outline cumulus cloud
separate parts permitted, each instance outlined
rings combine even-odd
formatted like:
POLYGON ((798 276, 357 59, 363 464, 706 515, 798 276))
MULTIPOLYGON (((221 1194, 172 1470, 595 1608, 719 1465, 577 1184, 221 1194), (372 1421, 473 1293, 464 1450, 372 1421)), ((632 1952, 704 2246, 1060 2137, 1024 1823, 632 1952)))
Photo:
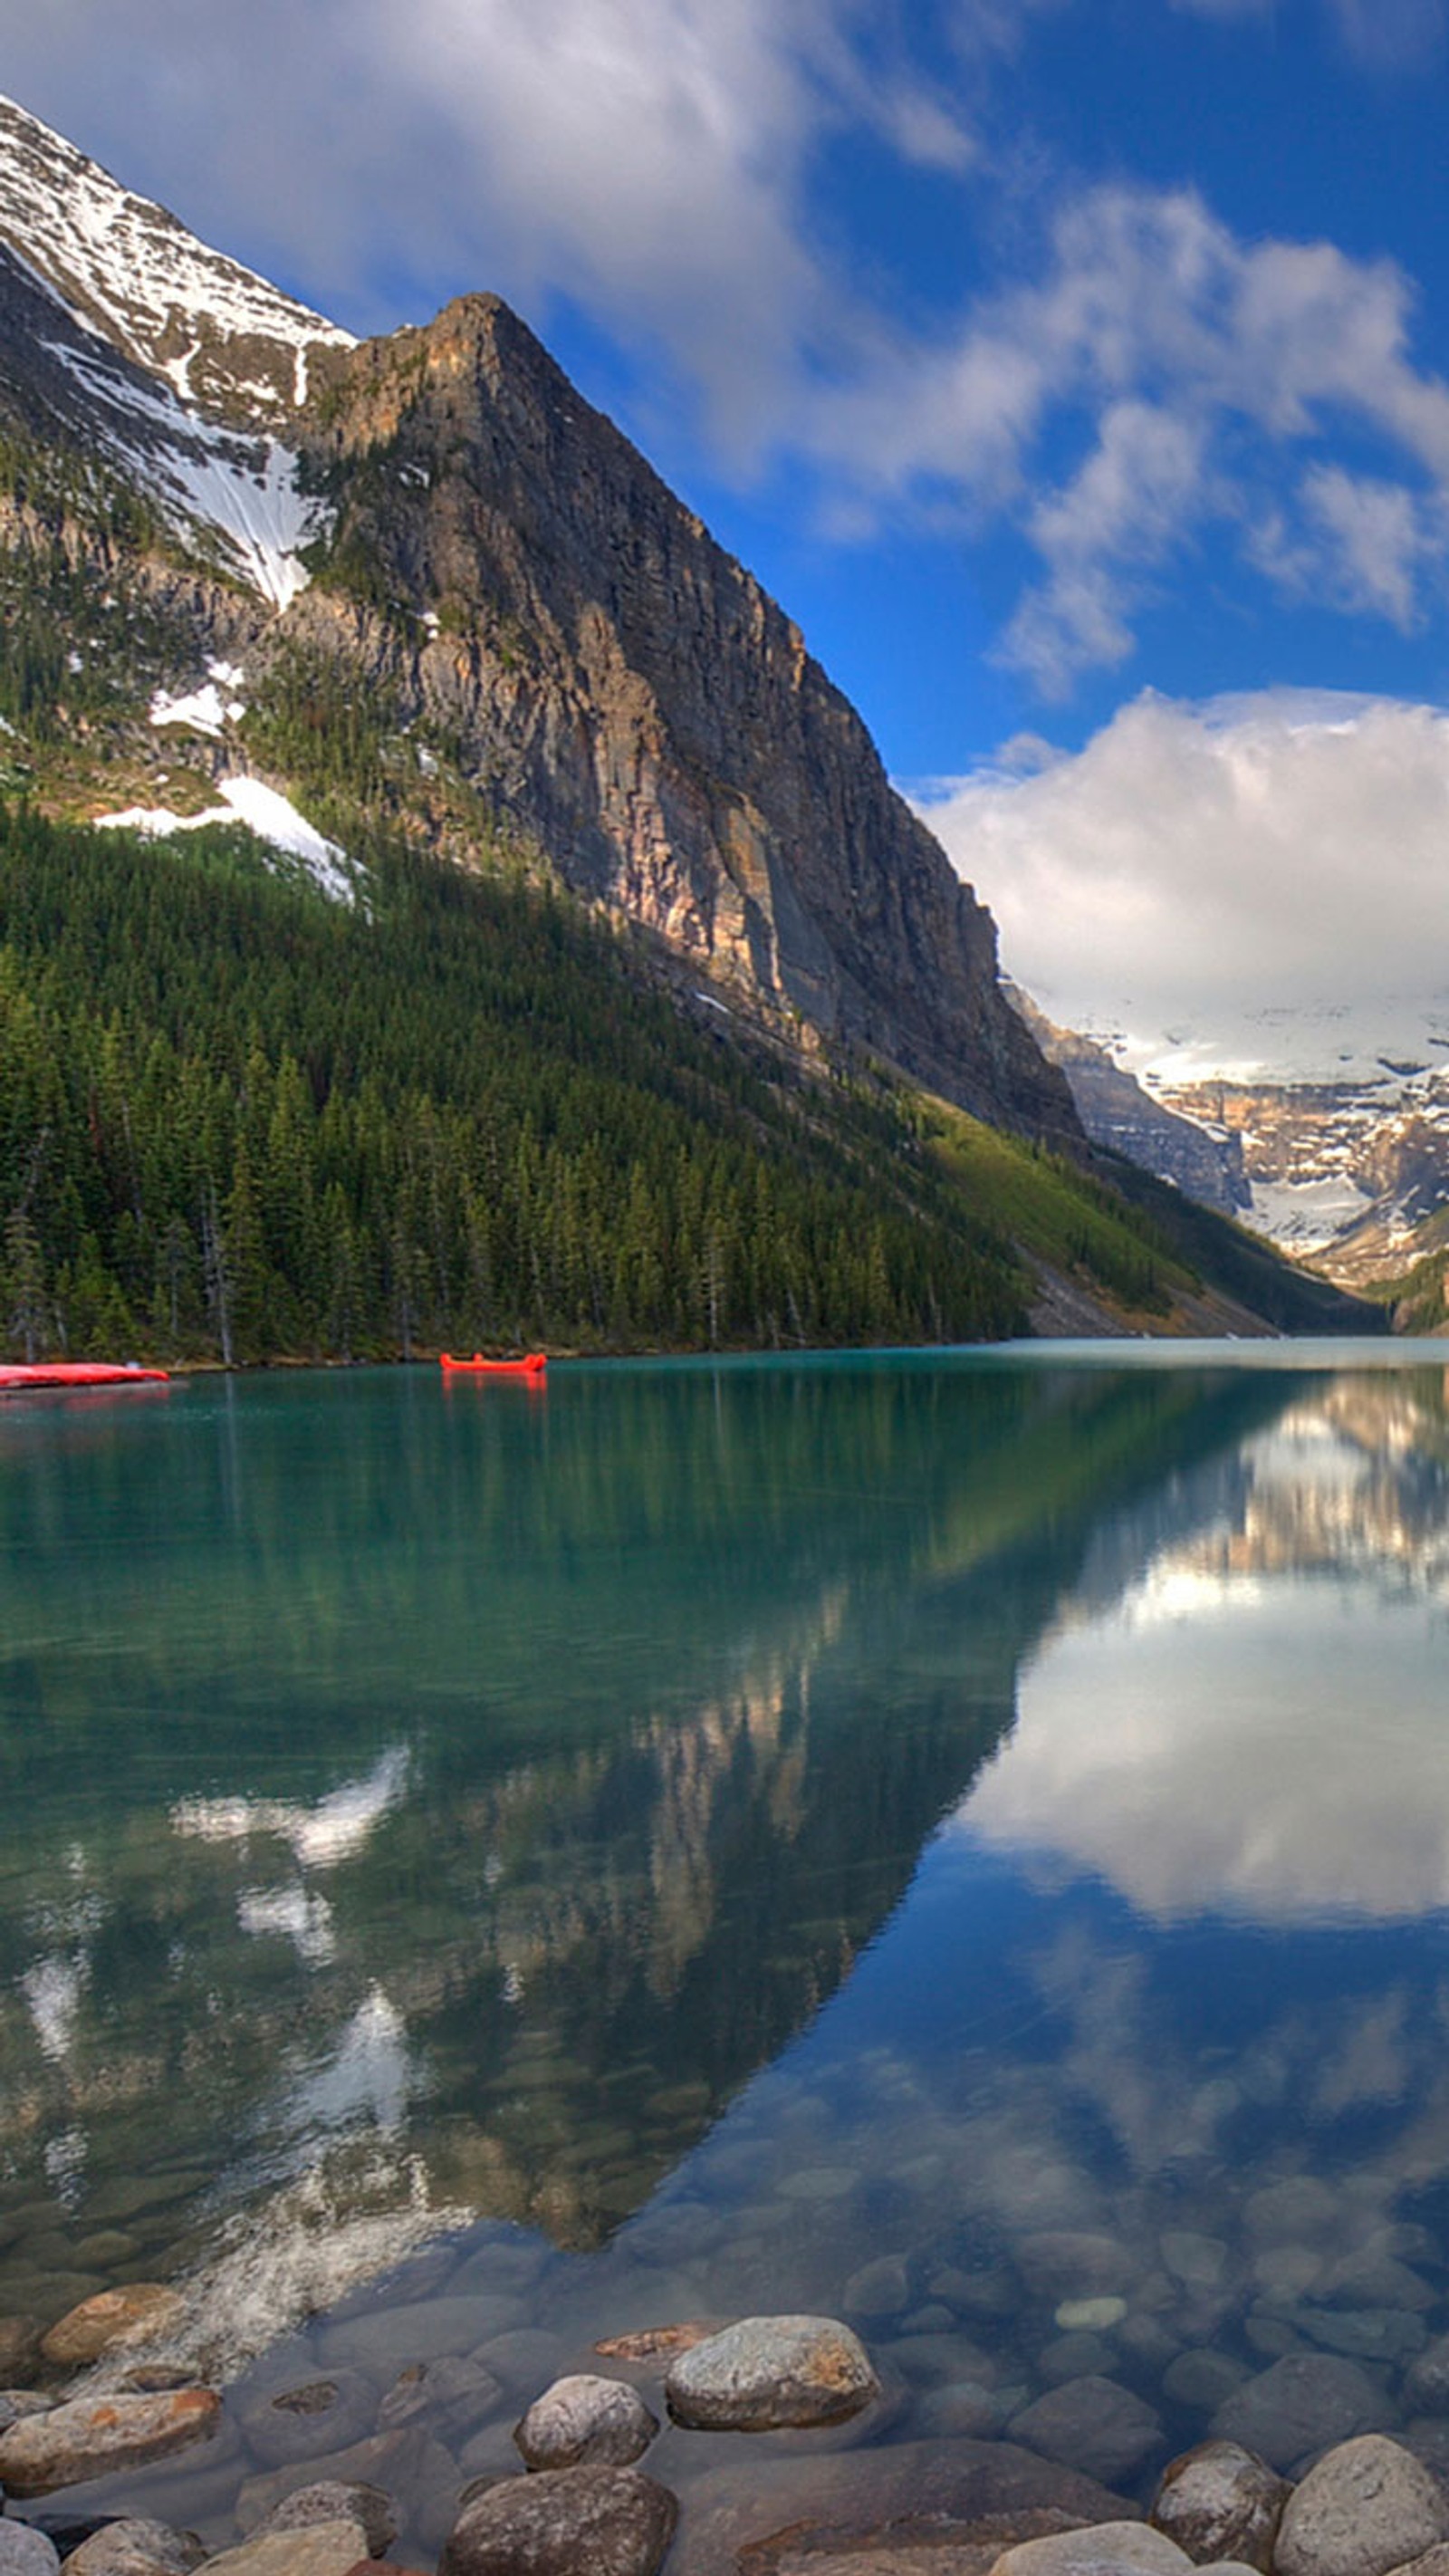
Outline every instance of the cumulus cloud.
MULTIPOLYGON (((687 405, 730 471, 785 453, 806 465, 836 532, 919 515, 960 532, 1005 524, 1025 550, 1000 653, 1047 695, 1067 693, 1084 670, 1125 662, 1143 614, 1207 542, 1280 591, 1408 628, 1439 594, 1449 542, 1449 388, 1415 361, 1413 286, 1390 261, 1352 259, 1329 243, 1241 239, 1194 191, 1080 183, 1042 164, 1029 185, 993 123, 992 82, 1032 17, 1075 0, 942 0, 928 23, 851 0, 449 0, 254 0, 245 15, 208 0, 0 0, 7 80, 17 93, 195 224, 359 329, 388 327, 462 287, 494 286, 541 324, 563 298, 687 405), (855 275, 817 194, 831 143, 868 134, 896 162, 957 181, 963 245, 1014 170, 1008 266, 930 330, 855 275)), ((1376 0, 1403 38, 1440 0, 1376 0)), ((1331 0, 1350 32, 1355 0, 1331 0)))
MULTIPOLYGON (((974 139, 954 96, 860 0, 517 0, 257 0, 242 15, 214 0, 50 0, 39 14, 23 0, 0 0, 7 87, 226 246, 241 239, 250 255, 363 329, 419 317, 446 287, 493 287, 535 314, 565 295, 627 346, 651 345, 695 396, 720 451, 746 457, 790 416, 805 368, 840 325, 841 288, 812 250, 802 203, 811 154, 836 130, 874 131, 904 164, 958 171, 970 161, 974 139)), ((958 59, 1000 52, 1037 0, 967 0, 957 13, 958 59)))
POLYGON ((1087 192, 1059 211, 1041 274, 977 306, 943 346, 899 354, 891 380, 833 396, 817 442, 881 502, 908 506, 914 493, 954 488, 963 508, 1014 511, 1045 572, 1028 586, 1003 642, 1003 658, 1024 669, 1046 695, 1064 695, 1082 669, 1121 662, 1133 646, 1132 616, 1207 533, 1236 542, 1242 561, 1325 605, 1409 625, 1443 574, 1449 482, 1449 387, 1412 361, 1413 289, 1392 262, 1352 260, 1329 243, 1243 242, 1195 194, 1113 186, 1087 192), (1385 471, 1350 478, 1332 452, 1344 431, 1382 446, 1385 471), (1069 471, 1042 491, 1042 458, 1061 444, 1077 454, 1069 471))
POLYGON ((1040 744, 923 799, 927 819, 998 918, 1004 967, 1062 1024, 1124 1034, 1136 1062, 1275 1064, 1315 1026, 1327 1072, 1346 1050, 1391 1046, 1402 1026, 1440 1025, 1449 973, 1449 709, 1283 691, 1192 707, 1147 693, 1128 706, 1076 756, 1044 759, 1040 744), (1292 1011, 1304 1021, 1285 1035, 1281 1015, 1292 1011), (1353 993, 1356 1018, 1344 1017, 1345 994, 1353 993))

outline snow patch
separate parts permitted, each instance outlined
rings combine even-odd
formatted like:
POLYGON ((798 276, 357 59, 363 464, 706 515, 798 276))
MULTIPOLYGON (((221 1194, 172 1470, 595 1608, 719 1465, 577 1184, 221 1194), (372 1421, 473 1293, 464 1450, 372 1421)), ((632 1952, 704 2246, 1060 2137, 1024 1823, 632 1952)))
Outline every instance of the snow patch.
POLYGON ((188 414, 166 386, 144 390, 120 377, 102 356, 48 341, 44 347, 100 407, 112 450, 126 470, 154 494, 172 521, 210 528, 222 537, 243 577, 281 612, 307 587, 309 576, 299 557, 299 548, 324 531, 330 518, 325 505, 299 492, 296 455, 273 438, 252 439, 213 428, 188 414))
POLYGON ((1321 1249, 1373 1208, 1374 1201, 1341 1174, 1304 1182, 1253 1182, 1251 1206, 1241 1212, 1242 1222, 1285 1249, 1301 1253, 1321 1249))
POLYGON ((213 736, 221 736, 226 714, 219 689, 213 682, 185 696, 175 697, 159 688, 152 697, 149 720, 153 727, 184 725, 213 736))
MULTIPOLYGON (((0 229, 51 293, 93 332, 98 314, 110 337, 140 365, 168 376, 183 399, 191 396, 191 371, 208 340, 223 353, 228 339, 279 344, 294 359, 295 400, 304 399, 306 352, 311 345, 355 346, 353 337, 238 263, 204 245, 164 209, 123 189, 106 171, 12 101, 0 98, 0 229), (179 323, 192 326, 193 346, 180 358, 161 360, 158 348, 179 323)), ((276 386, 250 388, 275 403, 276 386)))
POLYGON ((157 839, 218 824, 243 823, 268 847, 301 861, 321 891, 334 900, 352 903, 357 893, 355 872, 343 849, 320 834, 280 792, 251 777, 231 775, 216 782, 224 803, 185 818, 165 808, 136 807, 94 818, 98 828, 128 828, 157 839))

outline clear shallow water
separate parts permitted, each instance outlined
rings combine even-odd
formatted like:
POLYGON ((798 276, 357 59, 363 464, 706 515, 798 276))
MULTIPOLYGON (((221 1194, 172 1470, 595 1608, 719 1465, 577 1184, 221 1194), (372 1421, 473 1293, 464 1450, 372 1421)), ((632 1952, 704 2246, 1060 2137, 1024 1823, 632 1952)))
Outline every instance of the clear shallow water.
MULTIPOLYGON (((1161 2428, 1113 2483, 1135 2492, 1239 2382, 1300 2347, 1351 2361, 1385 2420, 1402 2421, 1415 2349, 1449 2327, 1449 1686, 1449 1410, 1442 1361, 1401 1351, 1177 1353, 1131 1351, 558 1370, 548 1386, 442 1387, 424 1371, 211 1384, 0 1410, 0 2309, 52 2314, 115 2278, 178 2278, 193 2301, 182 2345, 231 2377, 228 2432, 204 2453, 113 2489, 226 2540, 266 2392, 324 2369, 358 2373, 363 2422, 408 2361, 487 2347, 503 2399, 423 2420, 429 2443, 393 2465, 417 2547, 435 2546, 465 2476, 505 2464, 520 2405, 603 2334, 683 2315, 803 2306, 853 2314, 893 2381, 880 2450, 1018 2416, 1051 2386, 1090 2374, 1132 2389, 1161 2428)), ((687 2498, 687 2560, 731 2445, 670 2432, 650 2460, 687 2498)), ((751 2479, 793 2478, 811 2436, 750 2447, 751 2479)))

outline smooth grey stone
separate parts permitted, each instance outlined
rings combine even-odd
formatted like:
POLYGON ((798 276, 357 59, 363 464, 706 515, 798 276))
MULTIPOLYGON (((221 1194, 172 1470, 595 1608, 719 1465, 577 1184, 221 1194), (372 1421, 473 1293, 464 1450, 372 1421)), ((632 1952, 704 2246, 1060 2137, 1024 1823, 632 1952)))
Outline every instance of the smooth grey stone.
POLYGON ((1115 2358, 1111 2347, 1100 2336, 1086 2332, 1073 2332, 1062 2335, 1046 2346, 1036 2359, 1039 2376, 1050 2386, 1091 2374, 1110 2376, 1115 2358))
POLYGON ((1212 2288, 1220 2281, 1227 2262, 1228 2246, 1220 2239, 1189 2230, 1168 2230, 1159 2239, 1159 2251, 1164 2268, 1177 2280, 1192 2288, 1212 2288))
POLYGON ((976 2345, 959 2336, 906 2336, 881 2347, 891 2362, 912 2385, 923 2387, 944 2384, 967 2376, 993 2385, 998 2375, 993 2359, 976 2345))
POLYGON ((503 2404, 505 2392, 499 2378, 471 2358, 446 2354, 428 2362, 410 2364, 380 2401, 378 2425, 386 2430, 425 2414, 435 2415, 443 2425, 469 2428, 482 2422, 503 2404))
POLYGON ((390 2497, 383 2488, 360 2481, 324 2480, 294 2490, 271 2511, 257 2528, 256 2536, 311 2527, 317 2524, 351 2520, 359 2527, 367 2556, 380 2559, 397 2536, 397 2517, 390 2497))
POLYGON ((659 2423, 633 2385, 596 2374, 571 2374, 556 2381, 536 2399, 515 2430, 514 2440, 529 2469, 539 2471, 586 2465, 627 2466, 642 2456, 659 2430, 659 2423))
POLYGON ((1294 2464, 1323 2449, 1369 2431, 1377 2431, 1393 2420, 1392 2409, 1367 2374, 1352 2361, 1324 2353, 1294 2352, 1279 2359, 1232 2394, 1218 2410, 1213 2423, 1213 2434, 1257 2453, 1279 2470, 1291 2470, 1294 2464))
POLYGON ((929 2335, 949 2334, 954 2328, 956 2321, 952 2308, 941 2302, 927 2302, 900 2319, 897 2331, 899 2338, 916 2338, 929 2335))
POLYGON ((372 2384, 355 2371, 342 2371, 317 2377, 275 2393, 240 2416, 243 2433, 254 2456, 265 2467, 282 2467, 344 2450, 373 2430, 379 2404, 372 2384))
POLYGON ((1145 2401, 1116 2381, 1091 2373, 1052 2390, 1010 2421, 1009 2437, 1108 2484, 1136 2470, 1162 2441, 1161 2419, 1145 2401))
POLYGON ((1270 2316, 1254 2311, 1244 2322, 1244 2336, 1254 2351, 1271 2360, 1276 2360, 1292 2355, 1304 2355, 1307 2350, 1304 2340, 1284 2318, 1270 2316))
POLYGON ((1291 2321, 1302 2334, 1318 2346, 1362 2359, 1392 2363, 1402 2361, 1422 2350, 1426 2340, 1426 2329, 1420 2317, 1402 2309, 1370 2310, 1327 2309, 1303 2305, 1293 2311, 1291 2321))
POLYGON ((1246 2364, 1214 2348, 1197 2348, 1180 2353, 1168 2366, 1163 2377, 1164 2393, 1176 2404, 1211 2413, 1251 2376, 1246 2364))
POLYGON ((1018 2295, 1009 2271, 1003 2263, 971 2271, 952 2265, 933 2273, 926 2284, 930 2295, 947 2303, 957 2314, 973 2317, 1001 2317, 1013 2314, 1018 2303, 1018 2295))
POLYGON ((171 2525, 150 2519, 129 2518, 107 2523, 63 2560, 73 2576, 191 2576, 209 2554, 194 2533, 177 2531, 171 2525))
POLYGON ((585 2576, 655 2576, 673 2537, 678 2511, 676 2499, 638 2469, 587 2466, 520 2476, 489 2487, 460 2513, 441 2556, 438 2576, 585 2576))
POLYGON ((1093 2525, 1015 2543, 997 2558, 990 2576, 1118 2576, 1185 2576, 1190 2564, 1184 2553, 1160 2532, 1141 2522, 1125 2521, 1093 2525))
POLYGON ((860 2267, 846 2282, 841 2301, 848 2312, 870 2319, 898 2315, 906 2309, 910 2294, 909 2275, 905 2259, 899 2255, 883 2255, 860 2267))
POLYGON ((1404 2380, 1404 2398, 1406 2406, 1414 2411, 1430 2415, 1449 2414, 1449 2334, 1435 2338, 1411 2363, 1404 2380))
POLYGON ((258 2533, 206 2562, 207 2576, 349 2576, 357 2561, 347 2554, 357 2548, 362 2535, 356 2522, 348 2517, 289 2531, 258 2533))
POLYGON ((8 2519, 0 2520, 0 2576, 57 2576, 61 2561, 53 2542, 40 2532, 25 2524, 8 2519))
POLYGON ((540 2329, 517 2328, 479 2343, 470 2357, 508 2390, 518 2396, 528 2396, 557 2377, 563 2353, 559 2338, 540 2329))
POLYGON ((1436 2293, 1420 2275, 1388 2251, 1370 2250, 1352 2254, 1327 2267, 1313 2289, 1315 2301, 1323 2305, 1341 2305, 1354 2308, 1426 2311, 1436 2304, 1436 2293))
POLYGON ((1119 2294, 1130 2288, 1144 2268, 1127 2247, 1104 2233, 1075 2230, 1037 2230, 1018 2239, 1013 2249, 1017 2269, 1030 2294, 1057 2302, 1119 2294))
POLYGON ((1276 2576, 1382 2576, 1421 2556, 1449 2536, 1449 2498, 1433 2473, 1410 2450, 1378 2433, 1341 2443, 1315 2464, 1290 2498, 1282 2518, 1274 2558, 1276 2576))
POLYGON ((747 2318, 675 2357, 665 2378, 665 2399, 673 2420, 693 2429, 740 2430, 836 2423, 857 2413, 880 2394, 880 2383, 865 2351, 850 2329, 833 2318, 795 2314, 747 2318))
POLYGON ((27 2385, 39 2369, 42 2326, 37 2318, 29 2314, 10 2314, 0 2317, 0 2384, 27 2385))
POLYGON ((1154 2316, 1130 2313, 1113 2333, 1114 2357, 1119 2367, 1124 2358, 1130 2358, 1161 2375, 1175 2359, 1182 2349, 1181 2338, 1154 2316))
POLYGON ((1005 2417, 1002 2395, 974 2380, 964 2379, 930 2389, 918 2399, 912 2417, 912 2430, 924 2438, 984 2438, 998 2430, 1005 2417))
POLYGON ((1213 2440, 1200 2445, 1168 2464, 1150 2514, 1153 2524, 1174 2540, 1196 2564, 1233 2558, 1264 2572, 1272 2566, 1275 2538, 1291 2487, 1254 2453, 1231 2441, 1213 2440))

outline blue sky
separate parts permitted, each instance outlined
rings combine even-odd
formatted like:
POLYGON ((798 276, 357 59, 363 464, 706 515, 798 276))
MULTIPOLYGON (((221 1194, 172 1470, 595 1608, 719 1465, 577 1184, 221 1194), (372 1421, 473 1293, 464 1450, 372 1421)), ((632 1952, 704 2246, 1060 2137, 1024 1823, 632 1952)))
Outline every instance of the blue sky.
MULTIPOLYGON (((1190 711, 1253 699, 1255 726, 1279 722, 1284 793, 1323 691, 1362 702, 1449 703, 1449 59, 1444 0, 250 0, 0 0, 0 85, 212 239, 360 332, 423 318, 455 291, 497 288, 800 622, 813 649, 861 709, 897 779, 959 781, 1006 757, 1012 779, 1100 742, 1147 690, 1178 710, 1188 772, 1234 720, 1190 711)), ((1404 937, 1410 959, 1436 909, 1440 782, 1449 798, 1449 727, 1425 773, 1423 901, 1404 937)), ((969 814, 950 846, 970 874, 979 837, 969 814)), ((1012 889, 984 886, 1007 925, 1012 889)))

